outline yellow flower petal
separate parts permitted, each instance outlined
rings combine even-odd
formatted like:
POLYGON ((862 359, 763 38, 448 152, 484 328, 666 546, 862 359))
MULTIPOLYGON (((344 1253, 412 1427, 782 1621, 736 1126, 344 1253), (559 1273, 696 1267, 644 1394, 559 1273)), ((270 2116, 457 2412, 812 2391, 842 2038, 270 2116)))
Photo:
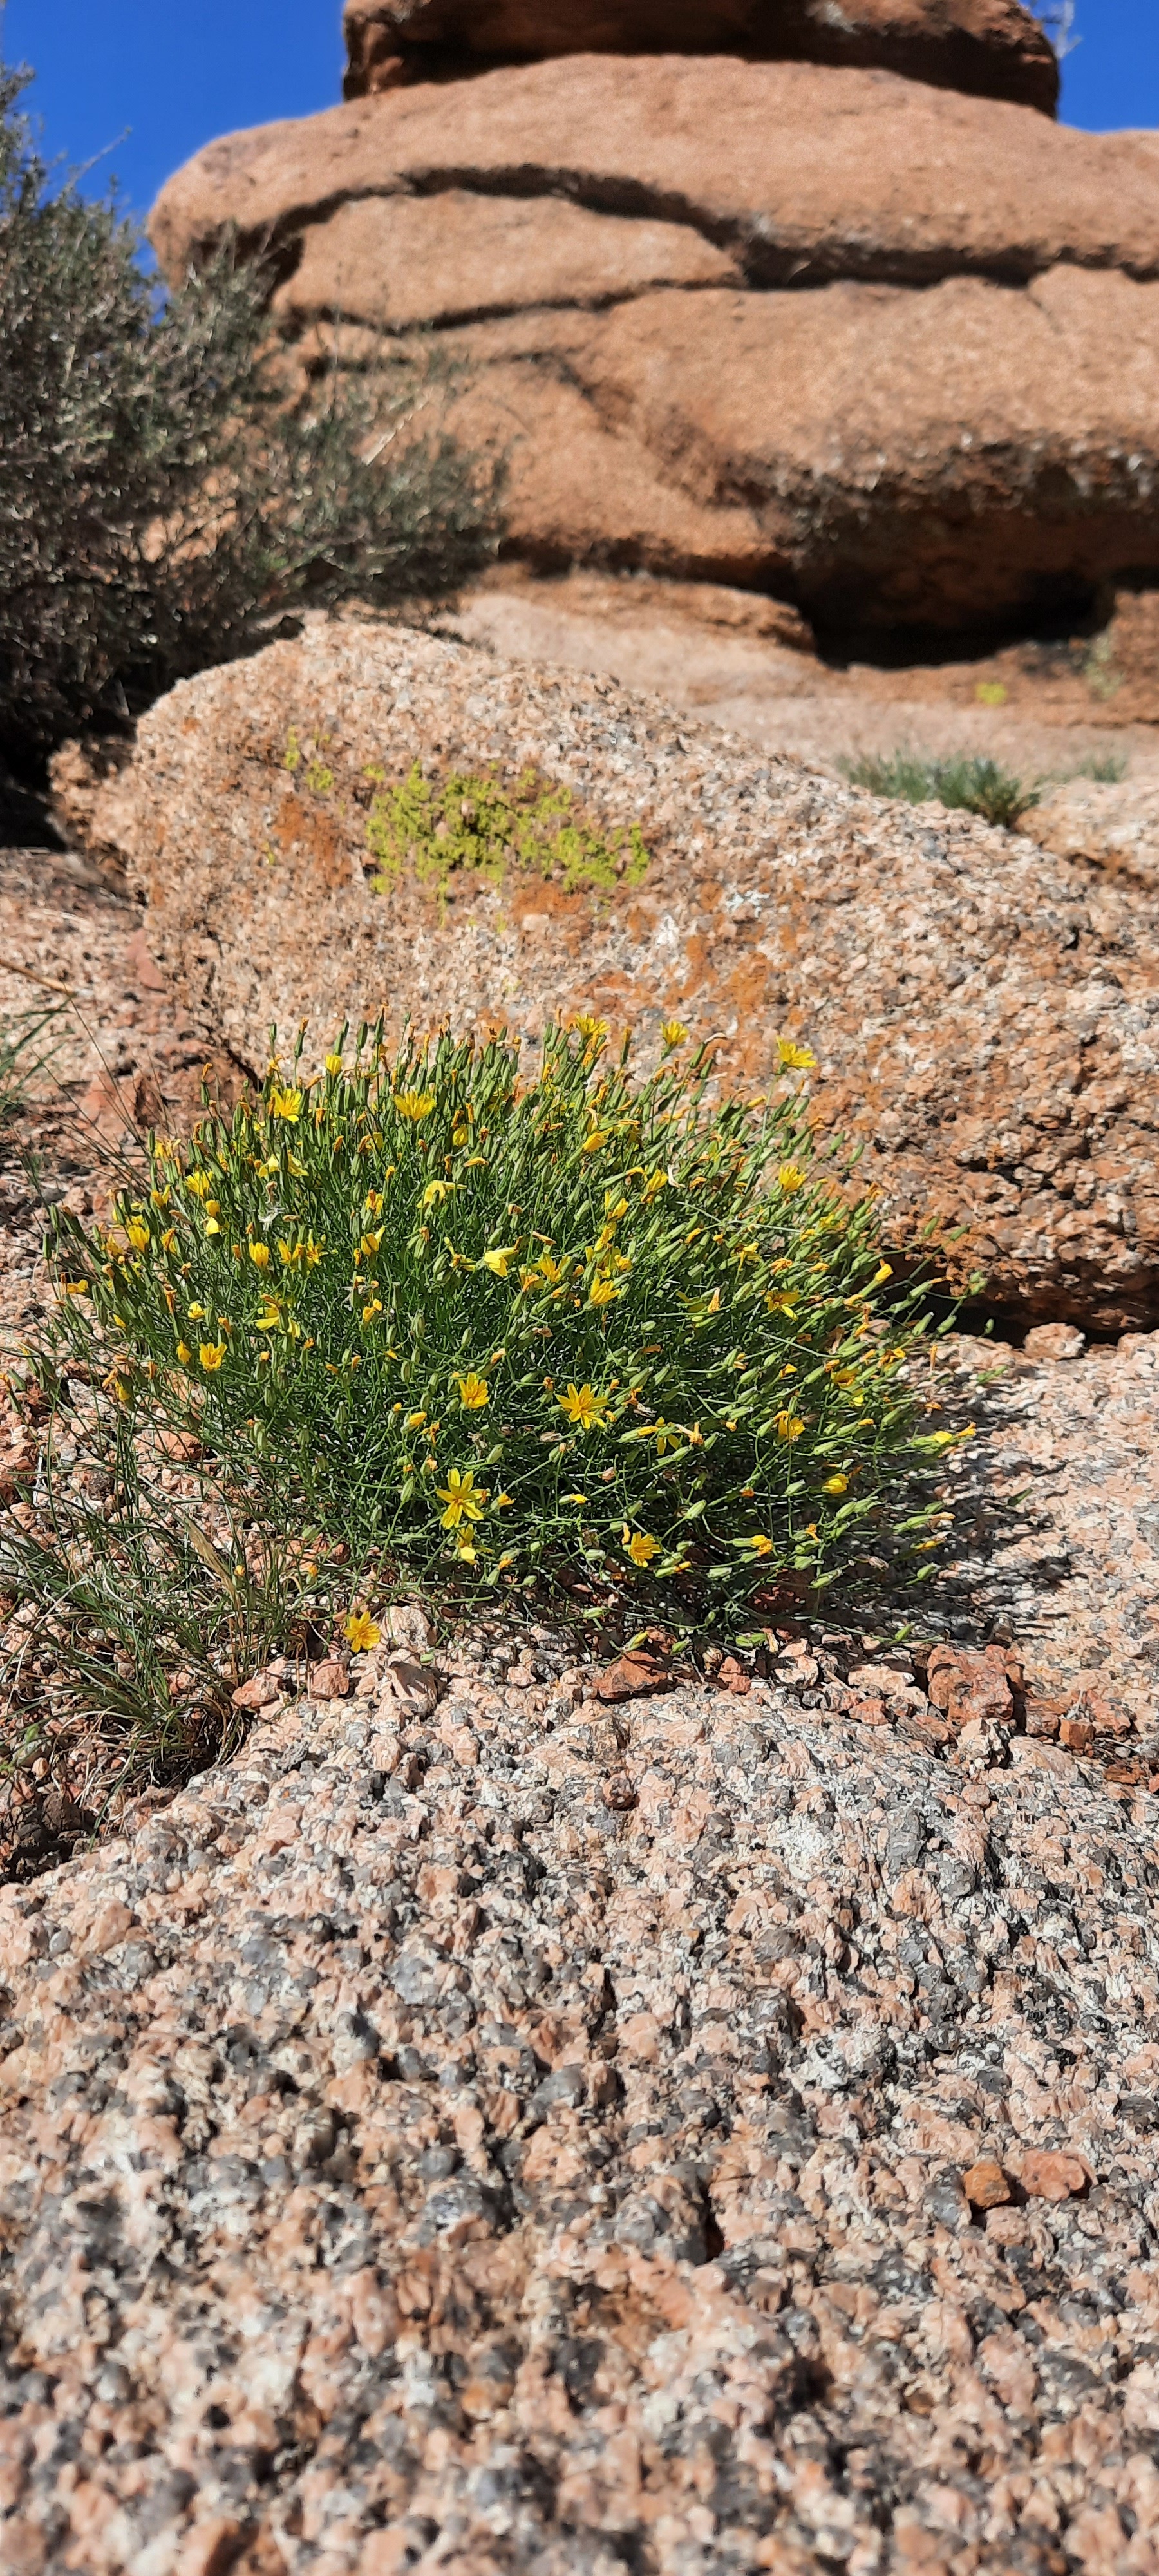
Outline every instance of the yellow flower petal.
POLYGON ((587 1381, 580 1389, 570 1381, 565 1395, 555 1400, 575 1427, 585 1432, 602 1425, 611 1401, 610 1395, 597 1395, 587 1381))
POLYGON ((379 1644, 382 1634, 381 1627, 364 1610, 350 1613, 346 1620, 344 1633, 354 1652, 369 1651, 379 1644))

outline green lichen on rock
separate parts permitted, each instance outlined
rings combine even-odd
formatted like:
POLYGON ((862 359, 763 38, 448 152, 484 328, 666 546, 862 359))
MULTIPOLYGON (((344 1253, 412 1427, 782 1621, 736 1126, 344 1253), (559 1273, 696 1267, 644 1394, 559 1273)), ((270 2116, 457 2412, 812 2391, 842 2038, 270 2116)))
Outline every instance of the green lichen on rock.
POLYGON ((619 883, 638 884, 646 873, 650 858, 638 824, 601 831, 576 814, 573 794, 568 787, 544 781, 533 769, 526 769, 509 789, 495 775, 473 776, 452 770, 442 783, 429 780, 416 760, 406 780, 375 795, 367 822, 366 843, 377 870, 370 882, 375 893, 390 893, 406 869, 421 883, 442 891, 453 872, 470 871, 498 885, 512 867, 561 882, 567 892, 583 887, 609 892, 619 883))

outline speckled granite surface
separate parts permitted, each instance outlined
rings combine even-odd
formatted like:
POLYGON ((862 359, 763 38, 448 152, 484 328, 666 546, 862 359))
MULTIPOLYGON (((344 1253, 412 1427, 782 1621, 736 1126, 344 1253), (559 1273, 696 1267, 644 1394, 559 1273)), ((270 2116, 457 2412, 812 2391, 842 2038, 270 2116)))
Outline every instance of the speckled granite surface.
POLYGON ((147 2576, 391 2576, 404 2569, 698 2576, 753 2569, 1150 2572, 1159 2562, 1159 2323, 1157 1802, 1061 1749, 991 1723, 932 1737, 924 1697, 899 1666, 888 1724, 870 1675, 842 1691, 797 1652, 743 1694, 700 1683, 606 1710, 547 1639, 512 1667, 462 1658, 431 1718, 412 1722, 366 1664, 359 1699, 274 1706, 237 1762, 204 1778, 136 1834, 0 1900, 4 1985, 0 2191, 6 2259, 0 2554, 11 2569, 147 2576))

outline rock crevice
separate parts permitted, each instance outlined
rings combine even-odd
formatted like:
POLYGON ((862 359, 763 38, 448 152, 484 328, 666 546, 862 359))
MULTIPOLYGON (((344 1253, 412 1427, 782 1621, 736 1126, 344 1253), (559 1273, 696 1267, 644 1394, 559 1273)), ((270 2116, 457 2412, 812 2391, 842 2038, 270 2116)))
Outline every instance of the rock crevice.
POLYGON ((954 90, 1018 102, 1053 116, 1059 92, 1058 62, 1039 22, 1018 0, 843 0, 839 8, 830 0, 554 0, 554 5, 529 5, 529 0, 347 0, 344 21, 348 58, 343 94, 349 99, 376 94, 414 81, 457 80, 496 64, 510 65, 573 53, 735 55, 751 61, 794 60, 834 66, 883 68, 954 90))

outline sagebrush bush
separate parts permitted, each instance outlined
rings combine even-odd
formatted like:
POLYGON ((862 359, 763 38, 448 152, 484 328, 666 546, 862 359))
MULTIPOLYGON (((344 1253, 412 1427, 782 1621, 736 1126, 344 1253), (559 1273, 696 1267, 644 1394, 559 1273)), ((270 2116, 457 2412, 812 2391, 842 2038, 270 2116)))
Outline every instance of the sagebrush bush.
POLYGON ((439 369, 399 364, 392 396, 336 370, 308 395, 293 392, 265 317, 268 277, 226 255, 164 296, 140 266, 141 238, 112 197, 94 203, 70 183, 54 185, 18 103, 29 75, 0 67, 0 746, 12 757, 50 747, 79 726, 124 720, 175 679, 266 640, 286 614, 353 595, 374 603, 447 589, 493 547, 500 473, 496 462, 469 458, 438 426, 439 369))
POLYGON ((990 758, 965 756, 943 761, 927 760, 915 754, 900 752, 886 756, 867 756, 842 764, 848 781, 876 795, 914 803, 936 801, 945 806, 968 811, 1010 829, 1041 799, 1042 783, 1022 780, 990 758))
POLYGON ((927 1427, 913 1363, 926 1329, 915 1289, 898 1298, 870 1198, 852 1199, 840 1157, 812 1157, 807 1116, 792 1078, 812 1057, 786 1043, 783 1081, 765 1102, 711 1104, 711 1061, 671 1025, 660 1069, 634 1084, 627 1049, 612 1063, 600 1022, 548 1033, 538 1076, 521 1084, 514 1045, 410 1041, 392 1059, 377 1029, 334 1049, 316 1083, 302 1080, 297 1061, 272 1065, 260 1100, 205 1119, 188 1148, 155 1142, 149 1191, 122 1201, 114 1227, 92 1238, 68 1215, 55 1219, 60 1316, 32 1366, 38 1383, 95 1387, 124 1447, 141 1432, 195 1444, 259 1527, 307 1549, 340 1550, 353 1587, 382 1592, 401 1575, 470 1589, 554 1584, 596 1601, 637 1597, 694 1616, 737 1613, 781 1574, 821 1584, 882 1535, 919 1554, 931 1544, 931 1508, 914 1483, 951 1438, 927 1427))

